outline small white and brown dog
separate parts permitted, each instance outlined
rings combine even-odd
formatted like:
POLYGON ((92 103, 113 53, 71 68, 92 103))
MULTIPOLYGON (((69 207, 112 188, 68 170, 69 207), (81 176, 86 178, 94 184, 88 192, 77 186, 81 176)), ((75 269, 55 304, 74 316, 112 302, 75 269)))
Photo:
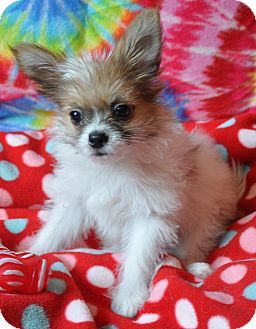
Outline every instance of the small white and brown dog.
POLYGON ((234 173, 221 159, 209 137, 199 132, 187 133, 162 102, 161 93, 163 86, 158 77, 161 56, 162 32, 158 10, 145 10, 137 16, 113 49, 104 53, 84 53, 77 57, 68 57, 63 54, 55 54, 37 45, 22 43, 12 49, 17 61, 27 76, 36 81, 41 92, 58 105, 55 121, 51 131, 56 146, 54 155, 57 161, 52 189, 52 206, 48 211, 48 221, 37 235, 31 251, 38 254, 70 248, 93 227, 102 241, 102 247, 117 252, 122 252, 123 260, 118 282, 112 292, 112 310, 126 317, 134 317, 148 297, 150 283, 162 255, 170 251, 180 258, 191 273, 205 278, 212 270, 205 262, 209 253, 216 245, 228 224, 234 220, 237 210, 237 201, 243 189, 243 180, 240 174, 234 173))

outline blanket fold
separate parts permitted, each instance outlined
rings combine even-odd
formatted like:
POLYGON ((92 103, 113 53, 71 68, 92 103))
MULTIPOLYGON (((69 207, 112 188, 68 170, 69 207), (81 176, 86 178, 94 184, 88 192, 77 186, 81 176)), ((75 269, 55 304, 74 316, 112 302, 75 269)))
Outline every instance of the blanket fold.
MULTIPOLYGON (((40 294, 22 295, 17 290, 16 294, 0 292, 0 308, 7 321, 19 328, 91 328, 111 329, 134 328, 211 328, 238 328, 246 324, 251 319, 256 307, 256 172, 255 135, 256 113, 246 113, 231 118, 198 123, 185 123, 187 130, 197 129, 204 130, 214 138, 218 149, 225 160, 229 161, 233 158, 241 163, 247 179, 247 186, 239 208, 246 215, 229 227, 218 248, 211 253, 208 259, 216 271, 203 281, 186 272, 179 260, 170 255, 161 264, 153 280, 151 295, 135 319, 127 319, 111 312, 108 290, 115 284, 121 259, 121 254, 112 254, 108 251, 96 249, 99 244, 93 235, 77 249, 73 250, 46 254, 40 257, 46 259, 50 269, 45 289, 40 294)), ((0 155, 0 207, 0 238, 2 243, 11 250, 26 249, 31 243, 32 236, 47 219, 47 214, 42 208, 45 199, 49 196, 52 176, 52 142, 47 139, 44 132, 39 131, 35 132, 0 133, 1 150, 0 155)))

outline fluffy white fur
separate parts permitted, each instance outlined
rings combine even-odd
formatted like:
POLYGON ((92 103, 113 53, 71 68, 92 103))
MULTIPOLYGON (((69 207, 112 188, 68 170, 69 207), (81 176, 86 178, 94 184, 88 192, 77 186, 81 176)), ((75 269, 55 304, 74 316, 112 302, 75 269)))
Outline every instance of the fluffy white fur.
POLYGON ((92 158, 76 153, 71 146, 56 142, 56 154, 58 165, 55 170, 55 178, 51 193, 55 205, 49 214, 49 221, 39 233, 37 240, 31 250, 34 254, 71 248, 78 238, 93 227, 103 242, 103 247, 114 251, 123 252, 124 256, 119 282, 114 292, 112 307, 118 313, 132 318, 148 297, 149 285, 160 256, 168 251, 175 253, 189 265, 193 273, 200 275, 209 274, 210 270, 206 265, 191 266, 191 263, 205 261, 208 252, 215 246, 217 237, 223 232, 228 222, 235 214, 238 192, 231 172, 227 165, 223 163, 213 144, 207 136, 198 134, 188 135, 180 126, 169 121, 164 134, 152 144, 138 146, 132 157, 126 157, 114 162, 100 159, 97 163, 92 158))
MULTIPOLYGON (((120 270, 119 280, 113 291, 112 309, 119 314, 129 317, 135 316, 148 296, 150 283, 161 257, 168 252, 176 254, 192 273, 204 277, 211 272, 210 266, 204 263, 209 252, 216 244, 229 222, 234 219, 236 212, 236 205, 241 189, 239 181, 227 165, 221 159, 209 137, 199 132, 188 134, 182 127, 159 102, 158 109, 153 108, 155 117, 158 121, 156 126, 149 120, 138 128, 138 137, 132 138, 130 144, 122 140, 120 133, 109 126, 103 112, 93 107, 93 120, 78 134, 70 134, 61 114, 57 120, 52 134, 56 145, 55 154, 57 162, 51 193, 53 207, 48 210, 48 221, 38 234, 31 251, 38 254, 53 251, 72 248, 79 239, 93 227, 102 241, 104 248, 123 253, 123 264, 120 270), (108 156, 96 157, 88 142, 88 134, 94 130, 106 131, 109 136, 109 141, 104 148, 108 156), (148 130, 155 133, 149 138, 139 138, 148 130)), ((117 46, 118 56, 125 56, 126 60, 137 63, 143 57, 147 64, 136 78, 148 81, 157 74, 161 46, 160 35, 160 27, 156 12, 148 11, 138 18, 117 46)), ((72 59, 65 62, 62 57, 61 71, 66 72, 62 82, 77 77, 77 81, 71 80, 70 85, 78 84, 72 90, 72 96, 77 88, 86 84, 80 80, 90 78, 92 87, 95 68, 98 64, 93 64, 89 71, 85 61, 72 59), (83 75, 79 73, 84 70, 88 73, 83 75)), ((30 68, 28 59, 40 51, 40 63, 43 59, 55 68, 50 70, 51 86, 55 86, 57 78, 54 74, 57 57, 52 58, 52 54, 42 55, 42 49, 33 48, 28 56, 26 44, 16 51, 18 59, 25 70, 32 78, 36 79, 35 66, 30 68)), ((118 89, 121 79, 112 81, 112 86, 118 89)), ((42 89, 47 93, 46 83, 41 79, 42 89)), ((105 83, 96 90, 105 91, 105 83)), ((64 96, 68 102, 68 89, 64 96)), ((98 79, 98 85, 104 79, 98 79)), ((96 98, 100 96, 94 90, 96 98)), ((77 99, 83 91, 79 91, 77 99)), ((100 72, 104 72, 101 65, 100 72)), ((54 94, 52 89, 50 95, 54 94)))

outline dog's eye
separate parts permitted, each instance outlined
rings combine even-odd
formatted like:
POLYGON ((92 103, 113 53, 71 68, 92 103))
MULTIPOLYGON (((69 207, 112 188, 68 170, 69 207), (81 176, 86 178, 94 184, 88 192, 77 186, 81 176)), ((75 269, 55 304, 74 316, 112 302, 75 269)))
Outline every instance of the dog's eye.
POLYGON ((113 105, 113 112, 116 118, 123 120, 128 119, 131 113, 131 107, 129 105, 125 104, 117 104, 113 105))
POLYGON ((82 118, 81 113, 78 111, 72 111, 71 113, 70 111, 70 115, 71 121, 72 121, 74 125, 77 125, 81 122, 82 118))

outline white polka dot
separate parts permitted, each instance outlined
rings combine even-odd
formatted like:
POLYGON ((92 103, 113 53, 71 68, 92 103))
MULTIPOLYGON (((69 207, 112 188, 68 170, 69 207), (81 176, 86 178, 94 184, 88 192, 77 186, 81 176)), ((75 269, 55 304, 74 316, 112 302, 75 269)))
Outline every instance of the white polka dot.
POLYGON ((243 250, 248 253, 252 254, 256 253, 256 229, 253 227, 249 227, 242 233, 239 239, 240 245, 243 250))
POLYGON ((30 167, 39 167, 44 165, 45 163, 45 159, 40 155, 32 150, 28 150, 23 153, 22 157, 24 164, 25 164, 30 167))
POLYGON ((45 175, 42 180, 42 188, 45 194, 49 197, 53 197, 54 195, 54 186, 53 182, 55 175, 50 173, 50 174, 45 175))
POLYGON ((212 265, 211 263, 213 269, 216 269, 222 266, 231 262, 233 261, 228 257, 222 256, 221 256, 217 258, 213 261, 212 265))
POLYGON ((224 270, 222 272, 220 276, 221 280, 228 284, 235 284, 239 282, 239 281, 243 279, 247 272, 247 268, 245 265, 241 264, 236 264, 238 265, 234 265, 230 266, 224 270))
POLYGON ((198 324, 197 316, 194 308, 191 302, 187 299, 181 299, 176 302, 175 307, 175 315, 178 322, 181 327, 184 328, 194 329, 197 328, 198 324))
POLYGON ((7 213, 4 209, 0 209, 0 220, 4 220, 8 219, 8 217, 7 213))
POLYGON ((254 129, 256 129, 256 124, 253 124, 252 127, 254 129))
POLYGON ((76 323, 80 323, 84 322, 93 321, 93 320, 92 316, 88 307, 83 300, 77 299, 72 301, 67 305, 65 312, 66 319, 71 322, 76 323))
POLYGON ((208 291, 206 291, 204 292, 207 297, 211 299, 219 302, 225 304, 229 305, 234 303, 234 297, 232 295, 222 292, 208 291))
POLYGON ((148 300, 148 302, 153 302, 151 303, 159 302, 163 297, 166 290, 168 286, 168 281, 167 279, 163 279, 159 281, 154 285, 154 286, 150 294, 150 296, 148 300))
POLYGON ((238 133, 238 137, 239 141, 243 146, 247 148, 252 149, 256 147, 256 131, 251 129, 240 129, 238 133))
POLYGON ((133 321, 138 324, 147 324, 155 322, 159 320, 159 315, 154 313, 144 313, 146 314, 142 314, 136 321, 133 321))
POLYGON ((249 222, 256 217, 256 212, 254 212, 250 214, 245 217, 244 217, 241 219, 237 221, 237 223, 242 225, 247 223, 249 222))
POLYGON ((247 200, 250 200, 256 197, 256 183, 254 183, 250 188, 250 189, 246 197, 247 200))
POLYGON ((0 188, 0 207, 9 207, 13 202, 11 195, 6 190, 2 188, 0 188))
POLYGON ((7 133, 5 137, 7 144, 13 147, 21 146, 24 145, 28 144, 29 140, 30 139, 26 136, 21 134, 15 134, 7 133))
POLYGON ((208 321, 207 328, 210 329, 230 329, 229 321, 224 317, 219 315, 215 316, 212 316, 208 321))
POLYGON ((26 131, 25 133, 29 136, 37 140, 39 140, 43 139, 44 136, 42 132, 40 131, 36 131, 36 130, 34 131, 26 131))
POLYGON ((57 254, 59 255, 55 255, 63 262, 63 264, 66 266, 69 271, 73 269, 76 265, 77 261, 75 256, 70 254, 57 254))
POLYGON ((106 267, 104 266, 97 265, 88 269, 86 276, 87 276, 87 280, 93 285, 97 287, 104 288, 108 288, 114 285, 114 275, 112 271, 106 267))

